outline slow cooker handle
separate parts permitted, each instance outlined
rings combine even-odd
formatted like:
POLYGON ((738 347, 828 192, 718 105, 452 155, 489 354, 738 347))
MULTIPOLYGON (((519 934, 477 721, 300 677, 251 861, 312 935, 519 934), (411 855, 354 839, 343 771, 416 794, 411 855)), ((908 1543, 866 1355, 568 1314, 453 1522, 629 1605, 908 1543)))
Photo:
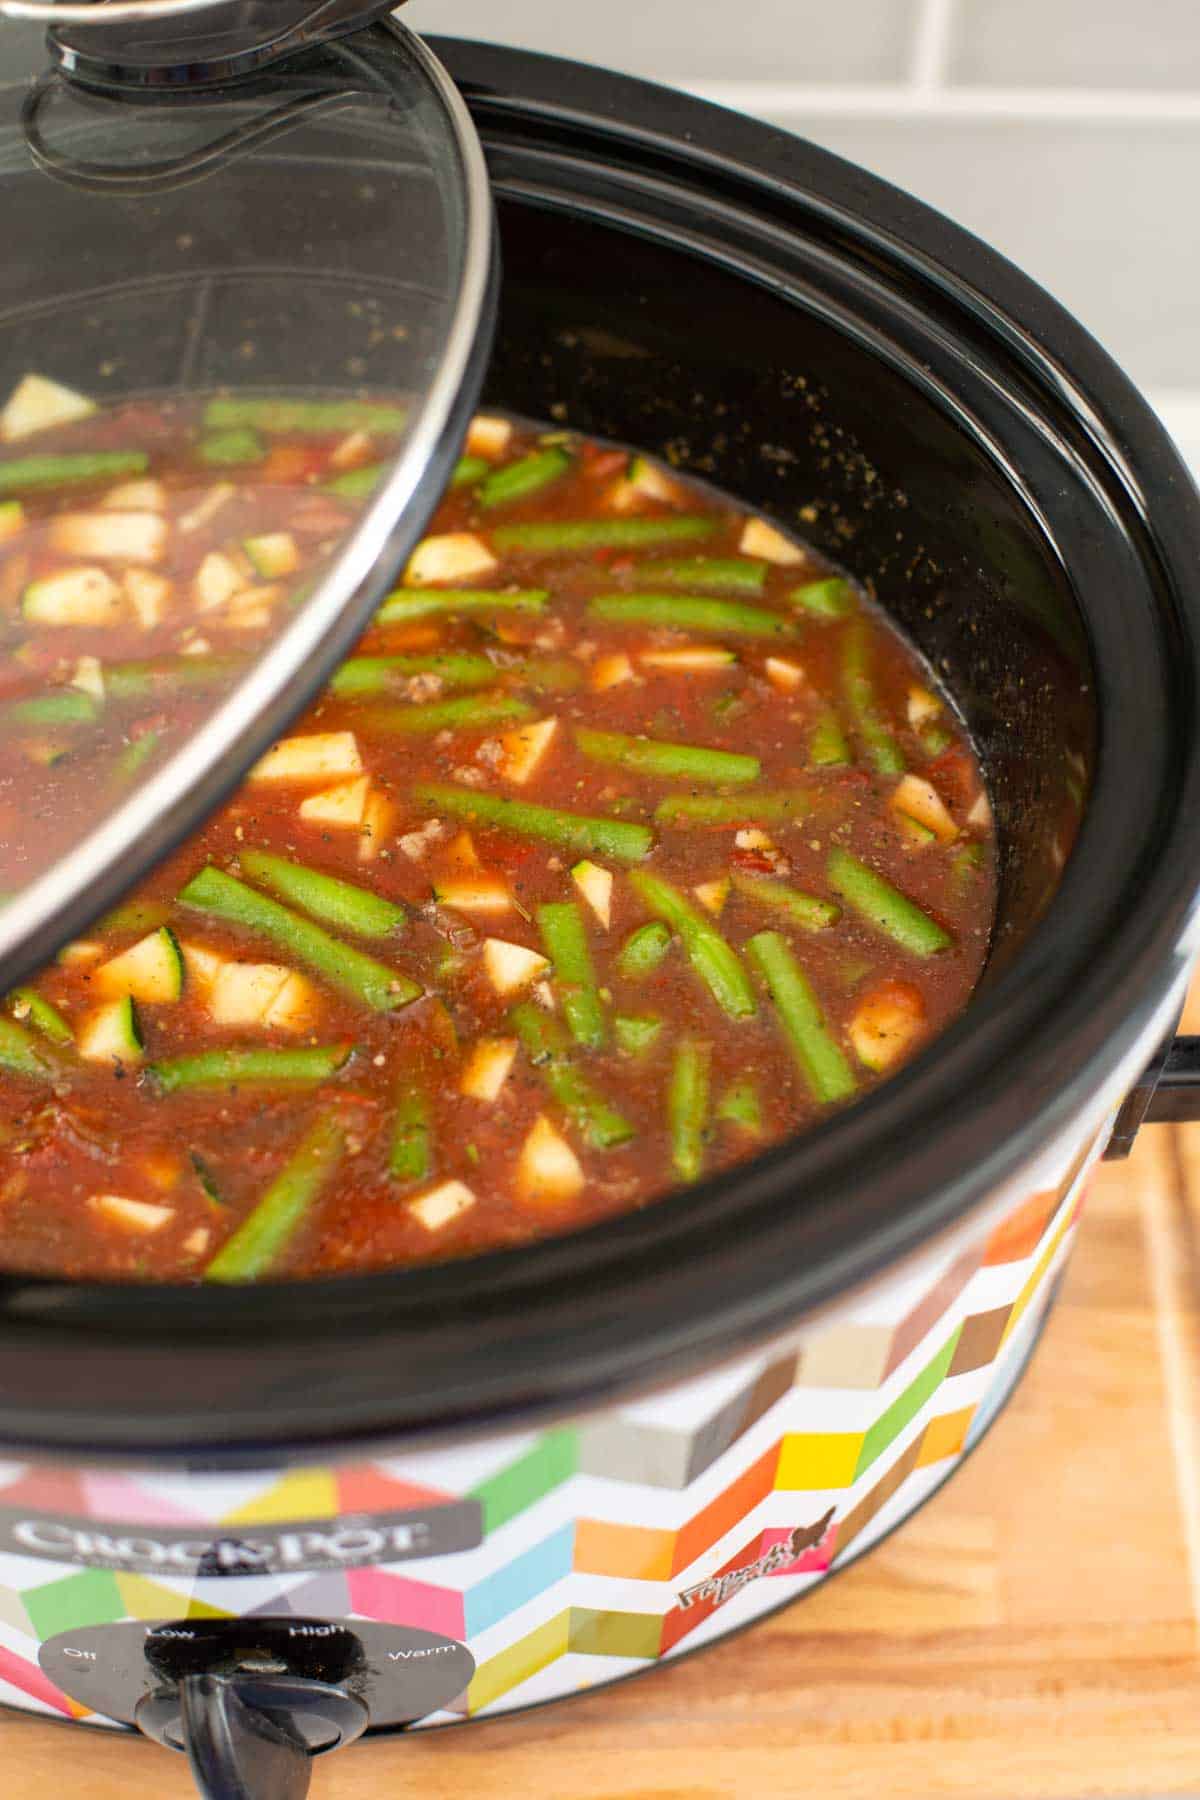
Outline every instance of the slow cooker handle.
POLYGON ((1117 1117, 1105 1154, 1107 1160, 1120 1160, 1129 1155, 1141 1124, 1200 1122, 1200 1035, 1173 1035, 1165 1040, 1126 1099, 1117 1117))

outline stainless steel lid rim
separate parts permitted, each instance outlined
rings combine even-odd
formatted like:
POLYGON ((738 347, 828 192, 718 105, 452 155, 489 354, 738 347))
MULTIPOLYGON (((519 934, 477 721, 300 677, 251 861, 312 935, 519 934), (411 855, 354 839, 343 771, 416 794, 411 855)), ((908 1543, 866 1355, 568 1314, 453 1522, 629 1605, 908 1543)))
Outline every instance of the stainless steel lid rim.
MULTIPOLYGON (((516 1419, 528 1408, 579 1406, 738 1348, 878 1272, 976 1205, 1046 1140, 1086 1112, 1088 1099, 1137 1048, 1178 969, 1176 954, 1193 918, 1197 865, 1181 829, 1200 796, 1195 735, 1196 621, 1184 581, 1200 532, 1196 496, 1161 427, 1096 346, 1024 277, 912 201, 902 203, 906 232, 922 254, 948 260, 943 287, 975 294, 991 268, 996 278, 989 308, 1011 322, 989 361, 1031 356, 1041 372, 1040 425, 1080 469, 1109 535, 1081 548, 1083 574, 1100 569, 1109 550, 1125 559, 1116 584, 1129 616, 1115 617, 1112 599, 1086 594, 1107 711, 1095 806, 1063 888, 997 1008, 989 995, 918 1065, 846 1117, 738 1173, 608 1227, 516 1254, 416 1272, 216 1295, 174 1290, 109 1290, 9 1281, 0 1293, 0 1378, 28 1358, 35 1378, 23 1404, 0 1392, 0 1431, 18 1440, 130 1452, 230 1453, 330 1441, 348 1447, 370 1436, 516 1419), (1137 747, 1152 697, 1166 695, 1160 742, 1139 751, 1141 823, 1111 764, 1137 747), (146 1353, 170 1355, 170 1379, 129 1401, 146 1353), (822 1194, 822 1218, 794 1202, 803 1190, 822 1194), (1060 367, 1083 398, 1064 403, 1060 367)), ((774 209, 785 186, 770 170, 800 155, 818 197, 793 195, 798 241, 813 207, 877 209, 891 191, 821 153, 675 96, 671 100, 715 141, 732 132, 744 163, 754 149, 774 209)), ((512 177, 528 204, 536 190, 537 151, 502 124, 522 111, 491 92, 477 100, 502 201, 512 177)), ((561 94, 595 79, 568 66, 491 50, 481 57, 491 75, 507 68, 514 87, 556 77, 561 94)), ((855 232, 876 271, 888 266, 894 229, 872 235, 868 215, 855 232)), ((547 150, 546 204, 562 203, 555 182, 579 147, 570 141, 547 150)), ((635 113, 650 110, 660 91, 619 82, 620 104, 635 113)), ((482 53, 443 45, 452 66, 471 79, 482 53)), ((975 356, 974 331, 948 343, 964 367, 975 356)))

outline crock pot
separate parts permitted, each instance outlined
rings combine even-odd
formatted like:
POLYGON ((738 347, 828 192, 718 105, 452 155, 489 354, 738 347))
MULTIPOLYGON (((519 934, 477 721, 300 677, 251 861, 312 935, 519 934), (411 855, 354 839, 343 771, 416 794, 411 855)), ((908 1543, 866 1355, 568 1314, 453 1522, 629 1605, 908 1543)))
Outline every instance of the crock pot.
MULTIPOLYGON (((665 454, 805 534, 867 581, 947 681, 988 770, 1004 856, 999 921, 987 975, 964 1017, 896 1079, 835 1120, 735 1171, 617 1222, 529 1249, 395 1274, 221 1292, 0 1281, 0 1697, 19 1708, 186 1745, 208 1792, 240 1758, 244 1793, 303 1793, 306 1757, 370 1731, 456 1723, 562 1697, 717 1640, 820 1583, 924 1503, 989 1427, 1024 1367, 1064 1270, 1094 1159, 1192 1100, 1156 1087, 1197 946, 1200 499, 1164 431, 1108 357, 1044 292, 959 228, 857 168, 786 134, 638 81, 502 48, 433 41, 471 108, 489 163, 505 269, 486 400, 665 454)), ((1174 1087, 1194 1060, 1187 1044, 1166 1059, 1174 1087)))

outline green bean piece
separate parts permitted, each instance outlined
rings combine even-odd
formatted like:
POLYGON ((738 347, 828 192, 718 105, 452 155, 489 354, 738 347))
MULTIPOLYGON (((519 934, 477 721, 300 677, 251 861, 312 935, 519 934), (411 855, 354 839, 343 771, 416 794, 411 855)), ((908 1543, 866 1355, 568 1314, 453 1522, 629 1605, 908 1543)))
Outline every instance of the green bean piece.
POLYGON ((12 702, 0 707, 0 721, 17 726, 54 726, 94 722, 101 709, 95 697, 79 689, 63 688, 12 702))
POLYGON ((747 558, 717 558, 691 557, 679 559, 658 559, 637 563, 632 572, 633 580, 653 591, 663 588, 715 588, 747 595, 760 595, 765 587, 768 566, 765 562, 747 558))
POLYGON ((872 766, 880 773, 902 773, 906 766, 902 750, 880 717, 877 694, 870 670, 871 637, 869 620, 859 616, 846 625, 842 645, 842 683, 847 703, 856 729, 872 766))
POLYGON ((656 806, 654 816, 656 823, 669 826, 724 827, 728 828, 794 821, 804 818, 813 807, 813 794, 807 790, 749 793, 736 796, 713 796, 686 794, 668 796, 656 806))
POLYGON ((9 1073, 39 1080, 50 1080, 51 1071, 38 1053, 34 1040, 22 1027, 10 1019, 0 1016, 0 1067, 9 1073))
POLYGON ((457 462, 449 484, 452 489, 475 485, 489 473, 491 465, 485 457, 465 455, 457 462))
POLYGON ((859 916, 910 953, 922 958, 928 958, 950 947, 953 941, 949 933, 920 907, 880 875, 847 851, 836 849, 829 856, 827 869, 830 885, 859 916))
POLYGON ((145 472, 149 466, 149 455, 140 451, 92 451, 75 453, 31 455, 0 462, 0 493, 43 488, 96 483, 145 472))
POLYGON ((652 1016, 621 1015, 614 1018, 613 1027, 618 1048, 627 1055, 637 1058, 647 1053, 660 1036, 663 1029, 663 1021, 652 1016))
POLYGON ((338 1072, 350 1058, 353 1047, 343 1044, 331 1046, 309 1046, 294 1048, 227 1048, 196 1053, 147 1065, 147 1072, 160 1093, 219 1087, 318 1085, 338 1072))
POLYGON ((617 957, 616 966, 619 973, 628 979, 644 979, 656 970, 668 952, 672 941, 670 929, 661 920, 654 920, 636 929, 627 939, 617 957))
POLYGON ((74 1035, 71 1027, 61 1012, 33 988, 25 987, 15 990, 8 998, 13 1011, 19 1019, 26 1019, 44 1038, 57 1045, 62 1046, 72 1043, 74 1035))
POLYGON ((484 590, 443 588, 396 590, 384 603, 376 615, 375 623, 381 626, 400 624, 433 615, 474 614, 506 611, 543 612, 549 596, 547 590, 484 590))
POLYGON ((783 913, 792 924, 811 932, 821 931, 837 923, 841 910, 833 903, 771 878, 735 869, 731 873, 731 880, 736 891, 763 906, 783 913))
POLYGON ((643 592, 600 594, 589 603, 588 616, 599 621, 617 624, 637 624, 743 636, 768 637, 794 636, 794 623, 781 614, 739 602, 699 595, 643 592))
POLYGON ((371 708, 362 715, 364 725, 381 732, 396 732, 408 735, 430 735, 444 730, 457 731, 486 730, 498 725, 517 723, 533 716, 534 708, 527 702, 506 693, 484 693, 428 703, 371 708))
POLYGON ((254 1281, 270 1272, 296 1235, 342 1157, 345 1146, 345 1134, 335 1115, 324 1115, 314 1123, 254 1209, 209 1262, 203 1274, 207 1282, 238 1283, 254 1281))
POLYGON ((420 1087, 413 1083, 401 1087, 396 1097, 389 1157, 389 1174, 397 1181, 417 1181, 426 1179, 430 1175, 432 1166, 432 1136, 428 1099, 420 1087))
POLYGON ((981 874, 984 864, 983 845, 976 843, 967 846, 955 853, 950 862, 950 877, 952 886, 957 894, 963 893, 972 881, 981 874))
POLYGON ((385 472, 385 464, 375 463, 344 471, 323 485, 324 491, 341 498, 360 499, 368 497, 377 487, 385 472))
POLYGON ((846 1058, 828 1031, 814 991, 796 961, 786 940, 778 933, 766 930, 751 939, 746 949, 767 986, 800 1071, 815 1100, 824 1105, 848 1098, 858 1087, 846 1058))
POLYGON ((229 680, 247 666, 244 658, 234 656, 214 657, 182 656, 107 664, 102 672, 106 693, 111 699, 124 700, 154 693, 158 689, 208 687, 229 680))
POLYGON ((418 983, 358 951, 268 896, 263 895, 210 864, 192 879, 180 894, 180 903, 263 935, 322 975, 330 984, 373 1010, 385 1013, 408 1004, 424 992, 418 983))
POLYGON ((239 858, 244 874, 310 915, 361 937, 382 938, 402 932, 408 923, 404 907, 381 896, 323 872, 261 850, 243 850, 239 858))
POLYGON ((709 781, 717 784, 750 782, 759 778, 762 766, 756 757, 727 751, 577 727, 574 733, 577 748, 587 759, 666 779, 676 778, 709 781))
POLYGON ((641 861, 653 848, 653 834, 647 826, 605 817, 576 814, 510 798, 443 783, 419 783, 413 790, 413 798, 420 804, 455 817, 551 844, 555 848, 630 862, 641 861))
POLYGON ((850 760, 850 752, 846 738, 836 714, 832 710, 824 713, 814 728, 809 747, 810 761, 817 766, 834 766, 847 764, 850 760))
POLYGON ((568 692, 579 686, 583 678, 581 665, 566 658, 518 659, 517 661, 498 665, 493 672, 535 692, 568 692))
POLYGON ((856 598, 854 590, 849 582, 841 578, 833 577, 802 585, 792 590, 790 597, 793 604, 814 615, 834 619, 846 618, 856 607, 856 598))
POLYGON ((468 652, 450 651, 425 655, 363 656, 351 658, 336 670, 330 682, 330 690, 340 697, 372 696, 384 693, 406 681, 418 677, 433 676, 448 688, 480 688, 493 683, 501 671, 485 656, 468 652))
POLYGON ((492 533, 494 546, 501 551, 523 551, 531 553, 581 552, 606 548, 635 549, 661 542, 666 543, 694 540, 709 536, 716 530, 718 521, 712 518, 672 516, 660 518, 623 518, 523 523, 500 527, 492 533))
POLYGON ((119 780, 131 780, 159 748, 163 740, 163 734, 152 730, 126 744, 116 758, 114 765, 119 780))
POLYGON ((528 497, 564 476, 570 470, 572 459, 560 448, 552 448, 529 454, 516 462, 492 471, 480 485, 479 500, 483 506, 490 508, 528 497))
POLYGON ((716 1109, 716 1116, 720 1121, 736 1125, 745 1131, 754 1134, 760 1133, 762 1128, 762 1114, 759 1093, 754 1083, 746 1078, 733 1083, 722 1097, 716 1109))
POLYGON ((408 417, 406 408, 352 399, 317 400, 283 396, 229 396, 216 396, 207 403, 204 414, 204 426, 211 431, 253 426, 272 435, 324 435, 361 431, 394 437, 404 429, 408 417))
POLYGON ((537 920, 546 953, 553 965, 555 982, 569 1030, 576 1042, 590 1049, 602 1049, 606 1038, 605 1020, 582 912, 574 901, 544 904, 537 909, 537 920))
POLYGON ((197 453, 200 460, 211 467, 232 467, 253 465, 264 461, 267 453, 265 443, 253 429, 230 429, 204 438, 198 446, 197 453))
POLYGON ((655 875, 642 871, 633 871, 630 876, 631 883, 647 908, 675 930, 695 971, 724 1011, 735 1018, 752 1016, 757 1009, 753 991, 738 954, 711 922, 692 906, 679 890, 655 875))
POLYGON ((703 1169, 705 1132, 708 1119, 710 1083, 711 1046, 686 1038, 677 1046, 668 1093, 668 1117, 674 1170, 681 1180, 691 1183, 698 1179, 703 1169))
POLYGON ((573 1062, 569 1034, 559 1021, 533 1002, 520 1002, 509 1012, 510 1025, 552 1095, 592 1146, 599 1149, 613 1149, 634 1137, 633 1127, 592 1085, 573 1062))

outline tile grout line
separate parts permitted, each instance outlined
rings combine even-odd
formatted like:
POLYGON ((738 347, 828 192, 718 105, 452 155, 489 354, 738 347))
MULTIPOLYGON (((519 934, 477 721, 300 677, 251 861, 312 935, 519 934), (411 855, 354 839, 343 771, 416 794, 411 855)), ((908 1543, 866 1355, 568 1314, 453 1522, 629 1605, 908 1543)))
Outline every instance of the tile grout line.
POLYGON ((1177 1223, 1173 1219, 1173 1196, 1166 1191, 1168 1183, 1178 1191, 1186 1181, 1179 1156, 1178 1127, 1169 1127, 1170 1137, 1158 1166, 1138 1181, 1137 1189, 1166 1402, 1168 1434, 1172 1449, 1176 1492, 1187 1559, 1193 1626, 1200 1640, 1200 1399, 1185 1323, 1193 1298, 1189 1292, 1187 1260, 1179 1248, 1177 1223))
POLYGON ((910 72, 910 85, 921 93, 935 93, 945 87, 948 70, 954 0, 922 0, 914 31, 910 72))
POLYGON ((702 99, 753 114, 801 112, 807 116, 832 117, 847 115, 889 119, 1001 121, 1061 121, 1070 123, 1179 125, 1200 123, 1200 93, 1158 90, 920 86, 896 83, 850 84, 757 80, 752 78, 710 79, 676 77, 671 84, 702 99))

